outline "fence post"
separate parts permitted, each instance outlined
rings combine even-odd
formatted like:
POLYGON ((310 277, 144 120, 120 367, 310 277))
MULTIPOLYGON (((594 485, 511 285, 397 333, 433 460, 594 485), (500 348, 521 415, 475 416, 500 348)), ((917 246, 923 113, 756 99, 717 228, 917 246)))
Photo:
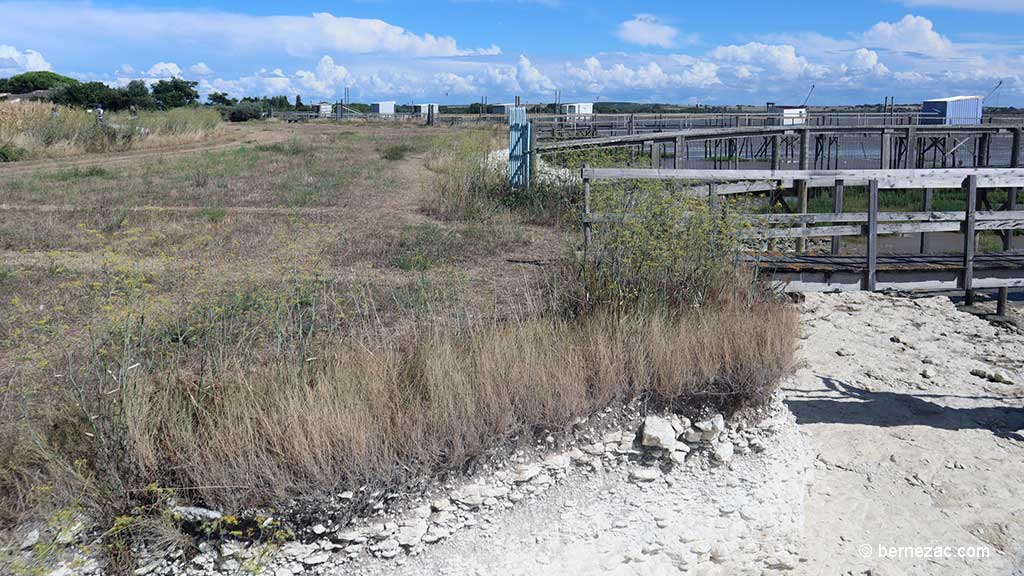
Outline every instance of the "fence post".
MULTIPOLYGON (((1019 127, 1012 130, 1012 136, 1010 158, 1010 164, 1011 168, 1016 168, 1020 166, 1021 141, 1022 131, 1019 127)), ((997 315, 1003 316, 1006 312, 1006 308, 1008 297, 1008 288, 1004 287, 999 289, 997 305, 997 315)), ((1004 251, 1012 251, 1014 247, 1014 234, 1015 230, 1011 228, 1003 232, 1002 245, 1004 251)), ((1011 211, 1015 210, 1018 190, 1016 187, 1010 187, 1007 192, 1007 209, 1011 211)))
POLYGON ((975 231, 977 180, 976 175, 971 175, 964 180, 963 187, 967 197, 965 217, 963 224, 964 244, 963 267, 963 286, 965 293, 965 305, 973 305, 975 301, 975 296, 973 288, 973 270, 975 246, 975 231))
POLYGON ((685 137, 680 136, 675 139, 674 169, 683 169, 685 166, 685 137))
POLYGON ((651 154, 651 167, 654 169, 660 169, 661 165, 662 149, 662 144, 657 141, 652 141, 650 150, 651 154))
POLYGON ((869 180, 869 187, 868 219, 867 242, 867 268, 865 282, 865 290, 872 291, 876 290, 877 272, 877 240, 878 218, 878 180, 869 180))
POLYGON ((887 129, 883 129, 880 138, 880 168, 884 170, 891 168, 891 132, 887 129))
MULTIPOLYGON (((922 210, 929 213, 933 207, 934 188, 925 188, 924 190, 922 210)), ((930 235, 926 232, 920 232, 920 254, 927 254, 930 250, 930 235)))
POLYGON ((534 120, 530 120, 527 125, 528 140, 527 161, 528 170, 527 183, 527 190, 533 185, 538 169, 538 165, 539 161, 536 154, 537 135, 534 124, 534 120))
POLYGON ((589 167, 585 163, 582 168, 582 177, 584 189, 584 233, 585 249, 584 256, 588 255, 592 242, 592 219, 590 196, 590 184, 589 167))
MULTIPOLYGON (((805 128, 800 131, 800 151, 799 170, 808 170, 810 150, 809 133, 809 129, 805 128)), ((807 212, 808 208, 808 180, 801 179, 794 182, 799 201, 799 212, 803 214, 807 212)), ((804 237, 799 237, 796 248, 797 252, 805 252, 807 248, 807 239, 804 237)), ((806 228, 806 224, 801 224, 801 228, 806 228)))
MULTIPOLYGON (((843 212, 844 196, 844 185, 845 183, 843 179, 837 179, 835 183, 834 202, 834 213, 839 214, 843 212)), ((841 247, 841 236, 833 236, 831 240, 831 255, 839 255, 841 247)))

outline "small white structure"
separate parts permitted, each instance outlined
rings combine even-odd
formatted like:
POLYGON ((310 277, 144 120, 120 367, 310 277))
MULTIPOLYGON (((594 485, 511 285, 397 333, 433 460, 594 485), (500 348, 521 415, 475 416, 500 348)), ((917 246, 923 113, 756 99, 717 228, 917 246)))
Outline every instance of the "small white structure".
POLYGON ((395 116, 396 101, 383 101, 381 102, 376 102, 371 104, 371 113, 382 116, 395 116))
POLYGON ((431 103, 427 104, 416 104, 415 106, 417 115, 421 117, 426 117, 432 112, 436 118, 439 114, 439 104, 431 103))
POLYGON ((984 106, 984 96, 969 95, 926 100, 922 103, 920 124, 929 125, 980 125, 982 122, 984 106))
POLYGON ((568 115, 588 115, 593 114, 593 103, 569 103, 561 105, 561 113, 568 115))
POLYGON ((805 125, 807 121, 807 108, 800 106, 788 106, 770 105, 768 110, 770 114, 778 115, 774 120, 774 124, 783 126, 798 125, 805 125))
POLYGON ((333 104, 326 102, 320 102, 314 107, 320 118, 330 118, 333 114, 333 104))

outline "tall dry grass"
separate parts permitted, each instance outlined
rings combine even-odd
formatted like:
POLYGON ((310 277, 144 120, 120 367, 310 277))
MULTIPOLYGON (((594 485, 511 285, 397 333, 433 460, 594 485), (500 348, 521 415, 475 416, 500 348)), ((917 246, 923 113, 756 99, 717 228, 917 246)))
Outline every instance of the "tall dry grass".
POLYGON ((19 150, 24 158, 57 157, 86 153, 113 151, 178 144, 202 140, 214 134, 220 129, 221 121, 216 110, 201 108, 180 108, 156 112, 141 112, 135 118, 126 113, 108 114, 104 126, 99 123, 95 115, 85 110, 60 106, 54 114, 52 105, 42 102, 0 102, 0 146, 19 150))
POLYGON ((131 492, 150 484, 183 489, 191 499, 230 510, 253 505, 276 506, 290 498, 322 496, 365 485, 397 486, 464 463, 515 435, 538 429, 559 429, 616 401, 645 397, 651 405, 687 409, 708 405, 727 410, 762 403, 791 361, 797 318, 787 306, 766 298, 750 306, 695 309, 682 314, 599 311, 578 319, 536 314, 491 326, 428 324, 402 338, 372 330, 342 338, 315 338, 316 317, 298 318, 294 308, 277 310, 278 323, 265 329, 282 345, 276 354, 252 334, 253 327, 226 327, 238 319, 215 319, 208 334, 183 347, 167 344, 167 330, 136 326, 102 352, 67 370, 76 375, 76 397, 68 398, 47 429, 24 437, 46 470, 4 480, 25 497, 44 476, 59 494, 86 494, 98 509, 130 501, 131 492), (227 342, 229 334, 248 334, 249 341, 227 342))

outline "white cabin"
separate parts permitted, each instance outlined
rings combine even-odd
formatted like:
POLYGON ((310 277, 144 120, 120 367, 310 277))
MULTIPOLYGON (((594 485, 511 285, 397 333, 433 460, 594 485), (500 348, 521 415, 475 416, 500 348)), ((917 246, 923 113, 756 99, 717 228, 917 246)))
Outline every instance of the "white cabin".
POLYGON ((561 113, 567 115, 588 115, 593 114, 593 103, 568 103, 561 105, 560 110, 561 113))
POLYGON ((383 101, 381 102, 376 102, 371 104, 371 113, 382 116, 395 116, 396 101, 383 101))

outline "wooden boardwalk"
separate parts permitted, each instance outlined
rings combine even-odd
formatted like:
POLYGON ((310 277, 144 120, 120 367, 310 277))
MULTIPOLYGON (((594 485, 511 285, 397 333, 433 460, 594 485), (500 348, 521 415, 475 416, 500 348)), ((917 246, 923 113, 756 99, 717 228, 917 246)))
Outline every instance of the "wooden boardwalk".
MULTIPOLYGON (((761 274, 778 283, 786 292, 857 291, 864 289, 864 280, 870 270, 864 255, 800 254, 767 253, 747 256, 746 261, 759 269, 761 274)), ((875 290, 964 290, 964 258, 963 254, 928 254, 924 255, 878 255, 875 268, 875 290)), ((1009 251, 975 254, 973 261, 972 289, 1024 288, 1024 252, 1009 251)))
MULTIPOLYGON (((719 188, 761 182, 792 181, 801 191, 799 209, 795 212, 783 203, 788 213, 743 215, 750 225, 741 232, 747 241, 762 242, 769 250, 775 240, 795 240, 796 252, 786 254, 758 253, 746 258, 786 292, 878 290, 963 290, 967 303, 973 303, 975 289, 999 289, 998 312, 1004 313, 1009 289, 1024 287, 1024 253, 1014 250, 1014 232, 1024 228, 1024 211, 1017 209, 1017 192, 1024 184, 1024 170, 1017 168, 798 171, 594 169, 584 166, 581 172, 584 188, 583 233, 587 251, 594 242, 594 225, 614 225, 631 220, 636 215, 619 211, 595 212, 591 209, 591 181, 596 180, 618 181, 667 180, 683 183, 686 195, 699 194, 702 188, 713 211, 720 205, 719 188), (879 210, 879 194, 884 189, 922 189, 922 211, 913 212, 887 212, 879 210), (888 234, 921 234, 921 254, 879 255, 878 237, 888 234), (963 253, 952 255, 928 254, 928 235, 937 232, 960 232, 963 238, 963 253), (931 206, 934 189, 944 189, 961 187, 965 200, 964 211, 933 211, 931 206), (808 213, 806 189, 811 185, 833 187, 834 211, 827 213, 808 213), (868 183, 868 208, 866 212, 844 212, 844 188, 849 182, 868 183), (1002 238, 1002 252, 977 253, 977 234, 982 231, 997 231, 1002 238), (842 255, 841 244, 844 237, 866 236, 866 255, 842 255), (831 238, 830 254, 807 254, 807 238, 831 238), (985 191, 998 188, 1007 190, 1007 201, 1000 206, 992 206, 985 191)), ((1010 165, 1020 166, 1020 139, 1015 137, 1010 165)))

